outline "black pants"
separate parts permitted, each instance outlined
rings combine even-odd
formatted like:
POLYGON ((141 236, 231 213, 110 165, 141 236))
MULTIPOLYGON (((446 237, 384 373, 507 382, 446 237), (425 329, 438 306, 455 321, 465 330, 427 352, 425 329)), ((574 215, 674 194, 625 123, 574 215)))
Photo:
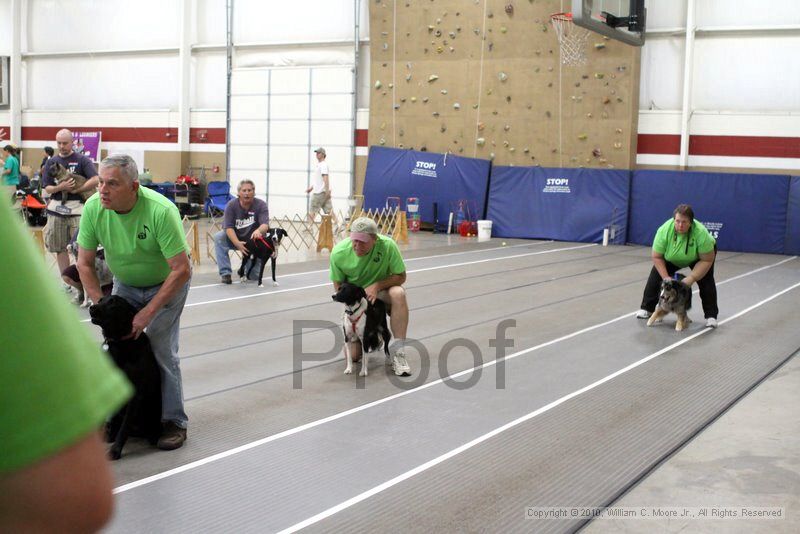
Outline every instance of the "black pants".
MULTIPOLYGON (((705 318, 712 317, 716 319, 718 315, 717 294, 714 276, 714 269, 715 259, 706 275, 697 282, 705 318)), ((651 270, 644 291, 641 308, 652 313, 655 309, 658 302, 659 295, 662 278, 654 266, 651 270)), ((665 260, 668 273, 671 277, 681 268, 665 260)), ((690 264, 690 269, 694 268, 697 262, 690 264)))

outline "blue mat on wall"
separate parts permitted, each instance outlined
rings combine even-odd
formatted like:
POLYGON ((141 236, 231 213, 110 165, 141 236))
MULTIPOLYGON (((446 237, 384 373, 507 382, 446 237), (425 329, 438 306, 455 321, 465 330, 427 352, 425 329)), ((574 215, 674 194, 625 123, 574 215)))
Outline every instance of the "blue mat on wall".
POLYGON ((678 204, 687 203, 693 207, 696 219, 702 222, 717 239, 719 250, 783 254, 785 246, 789 184, 790 176, 669 171, 634 171, 631 192, 630 225, 627 238, 630 242, 642 245, 651 245, 657 228, 672 217, 673 210, 678 204))
POLYGON ((790 179, 790 185, 789 192, 785 244, 784 254, 800 255, 800 177, 793 175, 790 179))
POLYGON ((487 218, 493 221, 493 235, 498 237, 539 238, 583 242, 602 242, 604 229, 611 226, 616 230, 611 242, 624 243, 627 229, 628 201, 630 186, 630 172, 626 170, 570 169, 531 167, 516 167, 494 166, 492 170, 487 218))
POLYGON ((433 222, 433 202, 439 203, 439 220, 446 223, 452 203, 461 200, 474 201, 478 212, 475 217, 481 217, 485 210, 486 196, 489 178, 490 161, 433 153, 372 146, 369 153, 364 188, 364 209, 379 209, 385 206, 387 197, 400 197, 404 210, 407 197, 418 197, 420 201, 420 219, 425 222, 433 222))

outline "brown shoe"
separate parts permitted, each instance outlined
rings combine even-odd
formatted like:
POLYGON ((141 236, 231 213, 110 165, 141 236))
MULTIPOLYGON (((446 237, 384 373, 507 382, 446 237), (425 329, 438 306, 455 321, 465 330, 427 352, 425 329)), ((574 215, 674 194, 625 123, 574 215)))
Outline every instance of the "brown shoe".
POLYGON ((224 284, 228 285, 232 284, 232 279, 230 274, 226 274, 221 276, 221 283, 224 284))
POLYGON ((162 434, 157 443, 157 447, 162 450, 173 450, 182 447, 187 438, 187 430, 176 425, 174 422, 171 421, 164 424, 162 434))

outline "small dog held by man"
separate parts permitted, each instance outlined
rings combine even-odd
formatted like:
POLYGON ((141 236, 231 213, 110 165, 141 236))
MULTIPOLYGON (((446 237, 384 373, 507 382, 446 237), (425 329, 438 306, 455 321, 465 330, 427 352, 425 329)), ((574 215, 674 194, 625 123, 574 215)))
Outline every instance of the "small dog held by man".
POLYGON ((282 239, 289 234, 282 228, 270 228, 263 237, 255 239, 249 239, 245 244, 248 253, 243 256, 241 266, 237 272, 242 282, 246 281, 255 266, 255 259, 261 260, 260 271, 258 277, 258 286, 263 288, 263 274, 268 259, 270 260, 273 286, 278 286, 276 279, 276 264, 282 239), (254 259, 246 273, 245 270, 247 263, 252 258, 254 259))
MULTIPOLYGON (((49 171, 50 177, 58 184, 73 178, 75 184, 73 190, 84 186, 86 182, 86 178, 78 174, 70 173, 68 169, 59 163, 55 162, 50 166, 49 171)), ((84 201, 91 197, 94 191, 87 191, 79 193, 84 200, 84 201)), ((65 202, 67 199, 68 191, 63 191, 62 198, 65 202)))
POLYGON ((122 297, 115 295, 102 297, 99 302, 89 308, 92 323, 100 326, 109 352, 114 362, 125 374, 136 390, 131 400, 107 422, 105 439, 112 444, 108 453, 112 461, 120 458, 129 436, 146 438, 153 446, 157 443, 162 432, 161 419, 162 402, 161 391, 161 375, 147 335, 143 333, 136 339, 125 339, 131 331, 133 319, 138 310, 122 297))
POLYGON ((675 328, 676 331, 681 331, 688 327, 690 320, 687 313, 691 307, 692 291, 690 287, 682 282, 684 275, 678 273, 675 279, 667 279, 662 281, 658 303, 655 310, 647 322, 647 326, 651 326, 663 319, 663 317, 670 313, 675 313, 677 317, 675 328))
POLYGON ((332 300, 344 304, 344 311, 342 317, 342 326, 345 340, 344 349, 346 361, 346 368, 343 374, 351 374, 353 362, 352 355, 348 343, 361 342, 362 355, 360 376, 368 376, 368 357, 370 353, 383 347, 386 356, 387 362, 391 362, 389 348, 391 334, 387 324, 385 303, 377 299, 374 304, 369 303, 363 288, 343 281, 339 287, 337 293, 332 296, 332 300))

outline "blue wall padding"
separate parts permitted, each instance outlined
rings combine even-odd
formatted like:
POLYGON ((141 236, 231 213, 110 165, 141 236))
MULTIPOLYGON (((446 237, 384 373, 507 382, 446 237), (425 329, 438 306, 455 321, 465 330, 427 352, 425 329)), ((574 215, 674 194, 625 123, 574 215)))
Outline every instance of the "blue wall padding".
POLYGON ((790 179, 789 197, 787 203, 788 207, 784 253, 795 255, 800 254, 800 177, 793 175, 790 179))
POLYGON ((628 200, 630 188, 630 171, 624 170, 572 169, 494 166, 492 170, 487 218, 493 221, 492 234, 499 237, 538 238, 583 242, 602 242, 604 228, 613 226, 615 230, 614 242, 624 243, 628 216, 628 200))
POLYGON ((433 222, 433 203, 438 202, 440 222, 446 222, 453 203, 459 200, 468 200, 474 202, 477 209, 476 217, 481 217, 485 210, 486 194, 488 186, 490 161, 433 153, 372 146, 369 153, 364 188, 364 209, 379 209, 385 207, 387 197, 400 197, 404 210, 407 197, 418 197, 420 201, 420 219, 425 222, 433 222))
POLYGON ((786 231, 789 176, 668 171, 634 171, 631 189, 630 224, 628 235, 629 242, 644 245, 651 245, 657 228, 672 216, 673 210, 678 204, 687 203, 692 206, 696 219, 702 222, 717 239, 719 249, 729 251, 769 253, 783 254, 786 231))

